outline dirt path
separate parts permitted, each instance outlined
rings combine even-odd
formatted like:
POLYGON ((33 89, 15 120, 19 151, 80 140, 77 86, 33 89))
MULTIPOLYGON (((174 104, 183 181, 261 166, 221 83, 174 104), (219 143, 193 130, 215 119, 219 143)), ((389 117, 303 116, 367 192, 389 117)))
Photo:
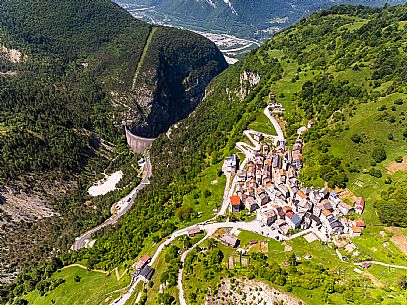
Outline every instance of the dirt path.
MULTIPOLYGON (((85 266, 80 264, 70 264, 72 265, 65 266, 61 269, 65 269, 75 267, 77 267, 87 270, 89 269, 85 266)), ((93 269, 89 271, 91 271, 101 273, 108 275, 111 274, 107 271, 106 271, 98 269, 93 269)))
POLYGON ((407 255, 407 237, 396 227, 386 227, 387 230, 394 234, 390 239, 403 253, 407 255))
POLYGON ((125 269, 121 275, 120 275, 117 266, 114 270, 114 271, 117 281, 120 281, 123 277, 123 276, 127 274, 128 269, 125 269))
POLYGON ((369 278, 376 287, 380 288, 384 288, 384 284, 379 281, 376 277, 367 271, 365 271, 361 274, 369 278))

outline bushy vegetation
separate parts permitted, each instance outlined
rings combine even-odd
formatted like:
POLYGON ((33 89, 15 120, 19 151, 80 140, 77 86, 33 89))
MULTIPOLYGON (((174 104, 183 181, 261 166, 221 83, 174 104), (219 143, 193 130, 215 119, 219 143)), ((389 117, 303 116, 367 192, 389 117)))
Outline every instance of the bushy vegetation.
MULTIPOLYGON (((0 183, 29 196, 38 196, 53 207, 60 216, 51 218, 2 226, 0 243, 1 263, 12 271, 17 268, 21 270, 29 269, 33 263, 43 262, 51 255, 58 255, 67 251, 75 238, 83 231, 104 221, 110 214, 110 206, 137 185, 137 155, 128 152, 123 134, 122 120, 139 124, 148 122, 134 101, 133 82, 134 74, 152 27, 145 23, 138 21, 117 5, 108 0, 86 1, 13 1, 0 1, 0 71, 11 71, 16 74, 9 76, 0 75, 0 168, 0 183), (119 186, 120 190, 102 197, 90 198, 86 190, 102 172, 108 174, 122 168, 125 163, 125 177, 119 186), (18 49, 22 54, 21 61, 14 63, 3 54, 2 45, 10 49, 18 49)), ((162 49, 166 57, 147 56, 145 62, 153 75, 157 70, 164 83, 166 75, 171 81, 171 85, 179 87, 185 79, 200 83, 200 88, 193 88, 194 96, 186 96, 185 100, 193 99, 193 106, 198 103, 207 82, 217 73, 226 67, 224 59, 215 45, 200 36, 183 31, 159 27, 160 37, 148 51, 154 53, 162 49), (170 44, 168 36, 177 35, 177 41, 170 44), (186 57, 190 49, 192 56, 186 57), (197 46, 205 46, 198 50, 197 46)), ((182 109, 180 96, 167 96, 159 98, 171 106, 165 117, 155 119, 163 121, 160 131, 179 118, 178 111, 184 116, 194 108, 182 109)), ((146 81, 139 86, 151 90, 153 96, 159 96, 159 88, 148 88, 146 81)), ((13 296, 11 287, 0 297, 13 296)), ((10 221, 10 216, 1 214, 1 220, 10 221)), ((157 113, 166 109, 154 106, 157 113)), ((181 88, 186 91, 190 85, 181 88)))
POLYGON ((381 192, 381 198, 374 204, 379 214, 379 216, 382 222, 392 226, 398 226, 407 227, 407 181, 404 176, 403 179, 397 183, 386 190, 381 192))

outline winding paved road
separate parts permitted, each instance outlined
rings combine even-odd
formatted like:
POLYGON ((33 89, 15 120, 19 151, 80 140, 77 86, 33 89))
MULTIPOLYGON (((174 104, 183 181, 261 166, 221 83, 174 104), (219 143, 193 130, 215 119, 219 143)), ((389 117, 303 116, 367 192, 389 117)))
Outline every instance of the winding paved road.
MULTIPOLYGON (((250 231, 261 235, 265 237, 277 239, 277 235, 279 240, 289 239, 282 235, 275 230, 269 227, 263 227, 260 222, 255 220, 251 222, 233 222, 207 223, 206 222, 178 230, 169 236, 157 249, 148 265, 152 266, 166 246, 168 245, 178 237, 188 234, 188 230, 197 226, 207 233, 205 237, 191 248, 183 253, 181 257, 181 261, 185 260, 186 256, 190 251, 215 233, 219 228, 229 228, 250 231)), ((141 280, 138 277, 131 285, 128 291, 123 295, 111 303, 111 305, 124 305, 130 297, 141 280)), ((182 285, 182 281, 178 282, 178 286, 182 285)), ((183 292, 183 288, 181 288, 179 293, 183 292)), ((183 277, 178 276, 179 281, 183 277)), ((183 299, 183 295, 180 295, 180 299, 183 299)))
POLYGON ((377 261, 365 261, 361 263, 354 263, 354 265, 360 266, 360 264, 364 263, 368 263, 375 264, 383 266, 388 267, 399 269, 402 269, 407 270, 407 266, 395 265, 385 263, 377 261))
MULTIPOLYGON (((188 230, 197 226, 202 230, 206 232, 206 236, 191 248, 184 252, 181 256, 182 265, 188 253, 215 233, 219 228, 229 228, 250 231, 268 238, 272 238, 280 241, 290 239, 281 234, 276 230, 270 227, 262 225, 259 221, 255 220, 251 222, 230 222, 208 223, 215 220, 217 216, 225 215, 230 202, 230 197, 233 193, 237 182, 237 174, 234 178, 230 187, 229 187, 231 175, 227 174, 222 206, 220 210, 216 216, 204 222, 185 228, 176 231, 169 236, 156 250, 149 264, 152 267, 164 248, 172 242, 176 238, 188 234, 188 230)), ((245 130, 244 133, 253 145, 253 147, 244 142, 240 142, 236 143, 236 148, 245 154, 245 159, 241 162, 240 167, 243 168, 249 160, 256 152, 260 150, 260 143, 255 140, 252 136, 256 131, 252 130, 245 130)), ((276 130, 278 136, 261 133, 264 137, 273 139, 275 143, 281 140, 285 140, 282 130, 278 123, 272 116, 267 106, 263 113, 268 117, 276 130)), ((114 301, 111 305, 124 305, 131 296, 140 281, 138 277, 131 285, 128 291, 123 295, 114 301)), ((185 300, 182 282, 183 268, 180 268, 178 276, 178 281, 179 297, 181 305, 187 305, 185 300)), ((311 230, 299 233, 295 237, 311 232, 311 230)))
POLYGON ((127 196, 123 198, 118 202, 113 205, 117 205, 118 204, 123 207, 118 211, 118 213, 113 215, 103 223, 95 227, 84 233, 80 236, 76 238, 74 243, 70 249, 75 251, 83 248, 90 239, 92 234, 108 226, 116 223, 133 205, 136 197, 140 190, 150 183, 149 180, 152 173, 152 169, 151 165, 149 152, 147 150, 146 157, 146 171, 144 176, 142 180, 139 185, 130 192, 127 196))
POLYGON ((265 116, 266 115, 273 125, 277 133, 278 139, 278 140, 283 141, 285 141, 284 135, 280 125, 278 123, 276 119, 272 116, 270 112, 269 107, 266 107, 264 111, 265 116))

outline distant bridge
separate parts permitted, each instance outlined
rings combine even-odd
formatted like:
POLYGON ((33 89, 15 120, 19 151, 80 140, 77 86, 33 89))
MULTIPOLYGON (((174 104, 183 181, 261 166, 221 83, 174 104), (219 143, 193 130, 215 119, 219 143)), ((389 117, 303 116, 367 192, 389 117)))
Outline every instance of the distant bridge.
POLYGON ((128 130, 126 126, 125 128, 126 138, 128 144, 133 151, 137 153, 142 153, 149 148, 155 139, 156 138, 148 138, 142 137, 135 135, 128 130))

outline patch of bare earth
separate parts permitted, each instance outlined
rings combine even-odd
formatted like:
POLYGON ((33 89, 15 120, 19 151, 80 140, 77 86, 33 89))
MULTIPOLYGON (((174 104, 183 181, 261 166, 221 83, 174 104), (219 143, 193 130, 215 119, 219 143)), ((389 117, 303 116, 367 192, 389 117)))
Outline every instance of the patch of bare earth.
MULTIPOLYGON (((3 214, 7 215, 10 220, 14 222, 26 221, 28 222, 37 220, 58 215, 52 208, 47 205, 43 199, 36 195, 29 195, 22 193, 14 193, 8 190, 8 191, 1 193, 5 199, 5 203, 1 205, 1 209, 3 214)), ((4 223, 0 219, 0 224, 4 223)))
POLYGON ((12 63, 18 63, 27 61, 28 57, 21 52, 19 50, 6 48, 7 47, 3 46, 0 49, 0 54, 6 57, 6 59, 10 61, 12 63))
POLYGON ((379 281, 376 277, 367 271, 365 271, 364 270, 363 275, 369 278, 373 284, 375 286, 379 288, 384 288, 384 284, 379 281))
POLYGON ((296 305, 304 304, 301 300, 285 293, 283 293, 273 288, 262 282, 240 278, 235 279, 224 279, 220 281, 220 286, 217 291, 207 296, 205 304, 208 305, 221 305, 244 304, 264 304, 271 305, 275 304, 296 305))
POLYGON ((404 253, 407 255, 407 237, 396 227, 386 227, 387 230, 393 233, 393 236, 390 238, 393 243, 404 253))
POLYGON ((388 172, 392 174, 393 174, 399 171, 403 171, 407 170, 407 156, 404 156, 403 158, 403 162, 399 163, 395 161, 391 162, 387 167, 388 172))

